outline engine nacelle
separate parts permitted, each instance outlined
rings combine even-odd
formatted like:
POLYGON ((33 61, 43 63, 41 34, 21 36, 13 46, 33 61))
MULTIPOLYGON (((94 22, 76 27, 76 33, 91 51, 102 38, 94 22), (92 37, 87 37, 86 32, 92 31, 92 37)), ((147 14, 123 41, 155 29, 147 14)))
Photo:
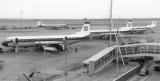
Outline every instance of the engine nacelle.
POLYGON ((55 45, 50 45, 57 48, 58 50, 63 51, 65 50, 65 48, 64 44, 53 44, 55 45))

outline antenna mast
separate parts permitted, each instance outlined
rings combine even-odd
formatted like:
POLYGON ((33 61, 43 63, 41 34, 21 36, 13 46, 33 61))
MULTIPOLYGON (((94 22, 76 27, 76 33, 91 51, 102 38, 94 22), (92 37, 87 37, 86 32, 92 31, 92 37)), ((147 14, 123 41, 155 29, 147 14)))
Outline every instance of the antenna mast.
POLYGON ((112 14, 112 6, 113 2, 114 1, 110 0, 110 4, 111 2, 110 7, 110 47, 112 42, 112 37, 111 33, 113 33, 111 31, 113 27, 112 14))
MULTIPOLYGON (((119 46, 119 42, 116 34, 116 30, 115 30, 112 18, 112 10, 113 4, 113 0, 111 0, 110 9, 110 47, 111 45, 112 41, 111 43, 112 39, 112 33, 111 35, 112 31, 113 28, 113 32, 114 34, 116 39, 116 43, 118 47, 118 50, 120 54, 123 64, 124 65, 125 65, 124 60, 122 55, 121 50, 119 46)), ((118 71, 118 56, 119 56, 117 52, 117 73, 118 71)), ((117 31, 117 33, 118 33, 118 32, 117 31)))
POLYGON ((21 18, 20 19, 20 25, 22 28, 23 24, 22 21, 23 11, 20 11, 21 18))

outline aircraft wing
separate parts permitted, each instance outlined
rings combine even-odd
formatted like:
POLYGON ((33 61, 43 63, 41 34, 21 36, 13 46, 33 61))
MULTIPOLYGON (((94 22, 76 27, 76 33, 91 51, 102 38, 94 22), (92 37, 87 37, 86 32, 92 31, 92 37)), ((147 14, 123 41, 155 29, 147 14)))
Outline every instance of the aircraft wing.
POLYGON ((64 42, 60 41, 39 41, 35 42, 35 44, 46 45, 58 44, 62 44, 64 42))
POLYGON ((111 31, 109 30, 90 30, 90 33, 94 33, 92 34, 96 33, 94 34, 99 33, 109 33, 111 31))
POLYGON ((121 32, 122 31, 129 31, 131 29, 119 29, 121 30, 115 29, 110 30, 112 31, 108 30, 91 30, 90 33, 95 34, 100 34, 105 35, 103 34, 108 35, 110 35, 111 33, 111 35, 115 33, 118 34, 121 32), (119 30, 120 32, 118 32, 119 30))

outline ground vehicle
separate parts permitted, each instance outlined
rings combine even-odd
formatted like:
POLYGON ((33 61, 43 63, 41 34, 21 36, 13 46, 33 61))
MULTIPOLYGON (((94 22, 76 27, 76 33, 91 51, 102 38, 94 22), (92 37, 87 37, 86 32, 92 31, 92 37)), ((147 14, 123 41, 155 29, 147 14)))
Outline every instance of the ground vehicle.
POLYGON ((140 70, 140 71, 139 75, 144 76, 148 75, 149 73, 149 72, 148 68, 144 67, 140 70))
POLYGON ((156 71, 160 71, 160 60, 155 60, 154 63, 154 70, 156 71))

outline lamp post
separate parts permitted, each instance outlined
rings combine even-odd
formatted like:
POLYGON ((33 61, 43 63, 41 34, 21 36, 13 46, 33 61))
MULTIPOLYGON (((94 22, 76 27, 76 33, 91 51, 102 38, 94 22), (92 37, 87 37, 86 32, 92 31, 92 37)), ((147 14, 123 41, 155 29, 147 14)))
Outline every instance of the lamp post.
POLYGON ((112 14, 112 7, 113 1, 111 0, 110 3, 110 37, 109 38, 110 42, 110 46, 111 46, 112 40, 112 33, 111 35, 112 31, 111 33, 113 27, 112 14))
MULTIPOLYGON (((66 52, 65 55, 66 53, 65 58, 65 81, 67 81, 67 77, 68 73, 67 68, 68 60, 68 56, 66 52)), ((67 43, 66 45, 67 37, 65 37, 63 43, 64 41, 64 51, 67 52, 68 50, 67 49, 67 45, 66 47, 67 43)))
MULTIPOLYGON (((119 57, 118 53, 119 51, 123 64, 124 65, 125 65, 124 60, 122 55, 121 50, 119 46, 119 42, 115 31, 113 29, 114 36, 115 34, 116 42, 118 47, 117 58, 117 74, 119 71, 119 66, 118 68, 119 63, 118 60, 119 62, 118 55, 119 57)), ((111 32, 112 28, 115 29, 114 26, 112 18, 112 13, 113 9, 112 11, 113 4, 113 0, 110 0, 110 4, 111 2, 110 7, 110 44, 111 46, 112 37, 111 36, 111 32)))
POLYGON ((20 25, 22 28, 23 24, 22 22, 23 16, 23 11, 20 11, 20 16, 21 14, 20 21, 20 25))
POLYGON ((18 53, 18 46, 19 48, 18 44, 19 40, 18 38, 15 38, 16 47, 15 48, 15 52, 18 53))

